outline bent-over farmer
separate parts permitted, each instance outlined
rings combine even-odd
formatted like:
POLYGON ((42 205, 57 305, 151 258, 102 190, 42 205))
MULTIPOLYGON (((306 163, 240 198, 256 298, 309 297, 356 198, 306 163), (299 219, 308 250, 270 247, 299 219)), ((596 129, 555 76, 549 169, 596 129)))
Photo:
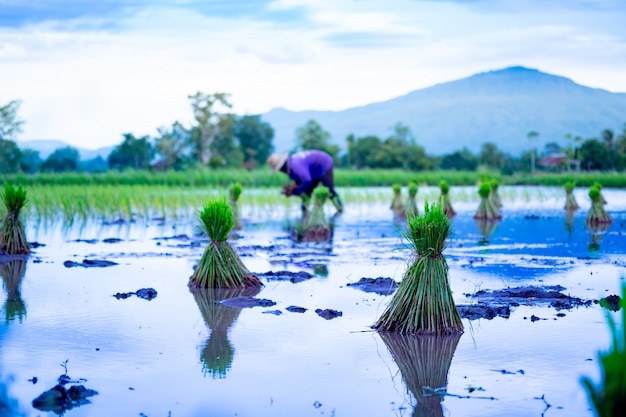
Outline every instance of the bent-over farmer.
POLYGON ((268 165, 272 168, 271 174, 280 171, 288 175, 294 182, 283 187, 282 193, 287 196, 295 195, 303 198, 302 209, 306 209, 305 201, 309 201, 313 191, 320 183, 329 189, 330 195, 330 200, 339 212, 343 211, 343 205, 339 197, 334 188, 333 161, 332 157, 325 152, 318 150, 308 150, 295 153, 291 155, 285 153, 281 155, 275 154, 271 154, 267 160, 268 165))

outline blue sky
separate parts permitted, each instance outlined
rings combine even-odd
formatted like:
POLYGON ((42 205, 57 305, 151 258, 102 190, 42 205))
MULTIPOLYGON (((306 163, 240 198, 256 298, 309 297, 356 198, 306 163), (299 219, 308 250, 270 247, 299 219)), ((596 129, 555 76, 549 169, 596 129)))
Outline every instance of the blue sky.
POLYGON ((191 123, 191 112, 187 96, 197 91, 230 93, 235 112, 242 114, 262 113, 278 106, 292 110, 338 110, 393 98, 421 88, 491 70, 520 65, 571 78, 578 83, 617 92, 626 92, 626 3, 622 0, 505 0, 428 1, 416 0, 159 0, 56 0, 0 0, 0 105, 15 99, 23 101, 20 114, 26 123, 19 140, 56 139, 89 149, 119 144, 123 133, 155 136, 157 128, 177 122, 191 123))

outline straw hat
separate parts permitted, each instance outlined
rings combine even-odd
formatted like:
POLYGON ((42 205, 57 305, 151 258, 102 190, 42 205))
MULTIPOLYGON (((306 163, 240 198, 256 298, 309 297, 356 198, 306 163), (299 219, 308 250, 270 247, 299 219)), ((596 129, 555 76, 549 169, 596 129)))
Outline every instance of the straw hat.
POLYGON ((281 155, 273 154, 270 155, 267 160, 267 164, 271 167, 271 171, 270 175, 274 174, 277 171, 283 166, 286 161, 288 157, 288 153, 286 152, 281 155))

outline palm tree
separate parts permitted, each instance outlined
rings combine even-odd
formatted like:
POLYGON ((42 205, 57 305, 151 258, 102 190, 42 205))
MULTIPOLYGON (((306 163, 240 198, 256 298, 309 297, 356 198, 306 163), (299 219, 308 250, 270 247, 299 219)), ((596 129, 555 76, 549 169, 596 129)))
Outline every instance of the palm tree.
MULTIPOLYGON (((531 158, 531 174, 535 174, 535 157, 536 151, 534 145, 531 150, 530 156, 531 158)), ((532 143, 536 140, 539 135, 539 133, 535 131, 529 131, 527 135, 528 140, 532 143)))

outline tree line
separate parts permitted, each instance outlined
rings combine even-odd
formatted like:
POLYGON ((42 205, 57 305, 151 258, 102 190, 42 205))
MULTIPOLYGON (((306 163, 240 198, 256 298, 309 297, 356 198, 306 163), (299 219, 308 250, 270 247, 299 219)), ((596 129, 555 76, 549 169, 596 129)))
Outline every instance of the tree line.
MULTIPOLYGON (((212 169, 229 168, 243 168, 251 170, 263 165, 273 150, 274 129, 258 115, 234 115, 228 94, 219 92, 210 94, 198 92, 188 96, 194 122, 189 128, 177 121, 170 126, 157 129, 157 135, 153 137, 124 133, 122 142, 115 146, 107 158, 98 157, 83 162, 76 148, 69 146, 54 150, 46 159, 42 159, 36 150, 19 148, 15 140, 25 123, 18 116, 20 103, 17 99, 0 107, 0 174, 17 173, 124 170, 183 170, 207 167, 212 169)), ((423 146, 417 144, 408 126, 398 122, 388 137, 347 135, 345 152, 331 142, 331 135, 316 120, 310 120, 295 130, 296 144, 292 150, 322 149, 332 155, 337 166, 358 169, 375 169, 400 168, 411 171, 424 171, 438 169, 464 171, 474 171, 481 168, 497 171, 505 175, 536 170, 561 171, 574 168, 589 171, 624 171, 626 167, 626 123, 622 132, 615 134, 610 128, 602 131, 599 137, 586 139, 568 134, 565 148, 556 142, 547 143, 539 153, 533 145, 540 133, 531 130, 527 136, 531 149, 516 157, 504 152, 491 142, 483 143, 478 154, 465 148, 439 156, 429 155, 423 146), (557 164, 541 165, 542 158, 551 155, 558 155, 557 164)))

